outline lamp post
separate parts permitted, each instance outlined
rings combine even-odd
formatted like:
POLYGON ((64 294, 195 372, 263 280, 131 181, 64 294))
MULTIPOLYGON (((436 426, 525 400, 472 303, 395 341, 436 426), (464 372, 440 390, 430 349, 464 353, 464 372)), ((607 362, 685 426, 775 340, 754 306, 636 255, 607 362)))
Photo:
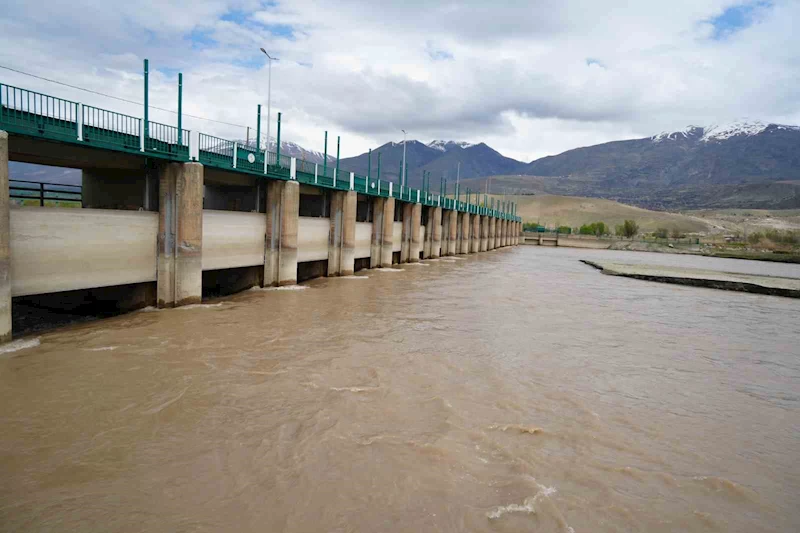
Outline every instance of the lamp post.
MULTIPOLYGON (((271 118, 271 65, 273 61, 278 61, 279 59, 275 57, 270 56, 263 47, 259 49, 265 54, 268 59, 268 106, 267 104, 268 110, 267 137, 266 150, 268 153, 269 149, 270 136, 271 118)), ((260 139, 258 139, 258 143, 260 144, 260 139)))
POLYGON ((406 131, 403 129, 400 130, 404 133, 403 146, 403 154, 401 172, 401 192, 405 185, 405 179, 406 157, 406 131))

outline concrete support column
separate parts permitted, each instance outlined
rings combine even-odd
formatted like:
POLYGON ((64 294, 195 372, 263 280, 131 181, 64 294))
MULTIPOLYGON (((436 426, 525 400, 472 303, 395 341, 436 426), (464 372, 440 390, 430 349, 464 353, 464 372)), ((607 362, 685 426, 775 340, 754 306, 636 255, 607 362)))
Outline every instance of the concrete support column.
POLYGON ((403 214, 402 229, 402 235, 400 259, 400 263, 404 263, 409 262, 411 253, 410 252, 412 236, 412 218, 413 204, 407 203, 402 203, 403 214))
POLYGON ((516 245, 522 244, 523 240, 522 239, 522 222, 517 222, 516 225, 516 239, 515 241, 516 245))
POLYGON ((267 181, 265 253, 264 280, 264 286, 294 285, 297 281, 297 264, 299 197, 299 183, 292 181, 285 182, 274 180, 267 181))
POLYGON ((0 131, 0 343, 10 341, 12 337, 12 321, 10 255, 10 204, 9 200, 8 135, 5 131, 0 131))
POLYGON ((458 240, 458 212, 452 209, 449 213, 449 235, 447 255, 457 255, 461 243, 458 240))
POLYGON ((508 221, 504 219, 502 225, 502 246, 505 247, 508 245, 508 221))
POLYGON ((385 203, 385 199, 378 197, 372 200, 372 230, 371 245, 370 268, 376 268, 381 266, 381 249, 383 234, 383 223, 385 203))
POLYGON ((489 229, 487 245, 487 250, 491 250, 495 249, 495 243, 496 221, 496 217, 489 217, 489 229))
POLYGON ((441 251, 442 243, 442 211, 441 207, 433 207, 428 219, 428 224, 432 226, 432 232, 431 251, 430 258, 438 258, 442 255, 441 251))
POLYGON ((470 236, 471 225, 470 222, 470 215, 467 213, 460 213, 461 219, 461 243, 460 254, 467 254, 469 253, 471 241, 470 236))
POLYGON ((382 231, 381 248, 381 266, 387 268, 392 266, 393 231, 394 214, 395 206, 395 198, 388 198, 384 200, 383 217, 381 227, 382 231))
POLYGON ((421 218, 422 206, 420 203, 411 204, 411 234, 409 254, 409 262, 414 263, 420 261, 420 252, 422 248, 422 243, 420 239, 421 218))
POLYGON ((421 207, 427 214, 427 223, 425 226, 422 249, 422 255, 423 259, 427 259, 431 257, 432 251, 433 215, 435 207, 421 207))
POLYGON ((474 214, 470 215, 471 223, 471 238, 470 253, 476 253, 480 251, 480 215, 474 214))
POLYGON ((202 296, 202 214, 203 192, 203 166, 198 163, 167 163, 159 166, 159 226, 157 242, 158 261, 157 278, 157 301, 159 307, 174 307, 201 302, 202 296))
POLYGON ((497 248, 501 248, 505 245, 503 243, 504 227, 504 219, 498 219, 497 226, 497 248))
POLYGON ((352 275, 354 271, 355 233, 355 222, 357 199, 356 191, 334 191, 331 196, 330 230, 329 235, 328 260, 328 276, 347 275, 352 275))
POLYGON ((489 221, 488 216, 480 216, 480 242, 479 251, 484 252, 488 250, 488 241, 489 225, 489 221))

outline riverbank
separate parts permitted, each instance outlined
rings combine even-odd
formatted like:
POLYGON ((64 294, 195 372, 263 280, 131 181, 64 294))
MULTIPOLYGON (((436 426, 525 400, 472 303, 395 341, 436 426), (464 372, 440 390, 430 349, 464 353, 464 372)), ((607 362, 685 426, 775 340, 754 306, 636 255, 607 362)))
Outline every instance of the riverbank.
POLYGON ((703 269, 649 265, 636 265, 617 263, 598 262, 586 260, 580 260, 585 264, 593 267, 608 275, 625 277, 650 281, 734 291, 796 298, 800 298, 800 279, 716 271, 703 269))
POLYGON ((605 249, 609 250, 698 255, 708 257, 762 261, 796 264, 800 264, 800 253, 791 253, 751 250, 717 245, 707 246, 701 244, 669 243, 614 239, 600 239, 588 236, 560 236, 558 243, 559 247, 605 249))

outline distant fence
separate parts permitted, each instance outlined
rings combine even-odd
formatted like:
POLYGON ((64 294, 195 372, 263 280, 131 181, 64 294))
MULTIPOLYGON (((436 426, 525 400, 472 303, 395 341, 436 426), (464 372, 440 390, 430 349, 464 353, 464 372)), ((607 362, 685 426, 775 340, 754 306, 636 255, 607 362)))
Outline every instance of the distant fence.
POLYGON ((12 199, 17 199, 22 201, 23 205, 34 205, 45 206, 54 203, 81 206, 82 202, 82 187, 78 185, 71 185, 15 180, 9 180, 9 197, 12 199))

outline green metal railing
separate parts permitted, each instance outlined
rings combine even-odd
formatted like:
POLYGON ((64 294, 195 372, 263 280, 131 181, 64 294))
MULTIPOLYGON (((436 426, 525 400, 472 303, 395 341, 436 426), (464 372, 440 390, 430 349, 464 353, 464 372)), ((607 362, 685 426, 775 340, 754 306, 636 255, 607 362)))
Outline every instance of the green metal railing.
POLYGON ((0 83, 0 121, 6 129, 15 132, 58 139, 76 139, 78 134, 78 103, 0 83))
POLYGON ((134 151, 141 151, 142 133, 141 129, 142 121, 138 118, 86 105, 79 104, 82 128, 81 141, 94 145, 113 149, 117 148, 134 151))
MULTIPOLYGON (((13 133, 93 146, 98 148, 137 153, 172 160, 189 161, 191 132, 181 127, 180 115, 177 127, 148 120, 146 109, 144 119, 0 83, 0 128, 13 133)), ((255 143, 241 143, 198 132, 195 158, 204 165, 285 180, 295 178, 300 182, 340 190, 352 190, 373 196, 392 197, 402 201, 459 210, 473 214, 489 215, 508 220, 520 220, 511 213, 435 194, 430 191, 430 175, 423 176, 423 189, 401 187, 386 180, 354 174, 351 185, 350 171, 341 168, 337 173, 333 164, 314 164, 302 159, 295 159, 295 174, 291 174, 292 158, 285 154, 263 151, 255 143)), ((182 80, 179 80, 179 110, 181 106, 182 80)))

